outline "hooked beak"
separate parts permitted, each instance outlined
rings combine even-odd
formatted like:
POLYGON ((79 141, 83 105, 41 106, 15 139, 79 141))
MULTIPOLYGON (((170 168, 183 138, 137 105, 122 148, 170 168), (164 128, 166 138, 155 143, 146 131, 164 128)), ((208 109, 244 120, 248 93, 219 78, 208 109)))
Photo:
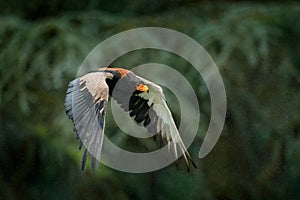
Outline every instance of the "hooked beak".
POLYGON ((149 92, 149 89, 147 85, 143 84, 139 84, 136 88, 137 91, 144 92, 149 92))

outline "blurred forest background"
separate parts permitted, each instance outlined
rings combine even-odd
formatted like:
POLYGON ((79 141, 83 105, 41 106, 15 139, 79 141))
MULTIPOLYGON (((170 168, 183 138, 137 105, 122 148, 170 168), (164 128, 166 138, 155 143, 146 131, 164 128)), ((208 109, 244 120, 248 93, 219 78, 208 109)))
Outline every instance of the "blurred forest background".
MULTIPOLYGON (((220 1, 212 3, 204 0, 146 1, 130 1, 120 0, 114 1, 90 0, 84 1, 58 0, 46 2, 36 0, 28 1, 15 0, 9 1, 0 0, 0 182, 0 199, 299 199, 300 195, 300 55, 300 4, 292 1, 257 1, 253 2, 233 1, 220 1), (169 28, 185 33, 204 46, 218 66, 224 80, 228 101, 226 123, 220 139, 211 153, 203 159, 198 159, 198 151, 209 122, 210 114, 210 99, 203 80, 187 62, 170 53, 147 50, 133 53, 116 62, 123 66, 130 68, 136 65, 151 62, 163 63, 173 67, 182 73, 192 85, 200 102, 201 116, 200 128, 196 139, 189 150, 200 168, 190 173, 185 171, 184 165, 180 165, 178 171, 173 163, 162 170, 143 174, 129 174, 111 169, 101 164, 99 170, 93 176, 89 167, 83 173, 80 169, 81 152, 78 151, 78 143, 75 139, 71 121, 67 119, 64 110, 64 99, 68 82, 76 76, 77 70, 84 58, 98 43, 115 34, 132 28, 144 26, 155 26, 169 28)), ((106 133, 116 135, 120 132, 112 120, 108 120, 106 133)), ((125 143, 137 145, 139 140, 123 137, 125 143)), ((173 109, 175 115, 181 114, 173 109)))

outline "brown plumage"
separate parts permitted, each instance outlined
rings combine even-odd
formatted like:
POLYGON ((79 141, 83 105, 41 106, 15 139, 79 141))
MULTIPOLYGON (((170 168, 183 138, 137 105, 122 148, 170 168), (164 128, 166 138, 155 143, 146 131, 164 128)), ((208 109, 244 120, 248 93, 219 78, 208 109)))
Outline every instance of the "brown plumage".
POLYGON ((166 103, 164 95, 161 87, 139 76, 128 70, 120 68, 100 68, 100 69, 90 72, 70 82, 68 88, 65 103, 65 107, 66 113, 73 123, 77 137, 80 141, 79 149, 84 143, 85 147, 82 159, 82 170, 84 170, 87 157, 87 148, 92 156, 91 162, 91 166, 93 170, 98 167, 99 162, 96 158, 100 158, 103 140, 105 124, 105 118, 106 108, 109 95, 114 98, 124 111, 129 112, 130 117, 134 118, 137 123, 141 123, 151 133, 160 135, 162 139, 166 140, 169 147, 171 142, 175 143, 173 152, 178 159, 177 147, 180 150, 184 157, 188 169, 189 171, 191 162, 195 168, 197 168, 182 141, 173 119, 170 111, 166 103))

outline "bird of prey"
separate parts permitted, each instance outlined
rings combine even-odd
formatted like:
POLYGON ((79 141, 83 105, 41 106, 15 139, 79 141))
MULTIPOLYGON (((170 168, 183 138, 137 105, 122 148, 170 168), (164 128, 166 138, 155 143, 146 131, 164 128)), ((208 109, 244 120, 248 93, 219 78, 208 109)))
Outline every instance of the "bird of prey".
POLYGON ((126 69, 109 67, 107 68, 100 68, 77 78, 69 83, 65 101, 65 110, 67 115, 72 121, 74 125, 74 130, 78 139, 80 139, 80 143, 79 150, 85 144, 85 149, 82 158, 81 168, 84 170, 86 162, 88 151, 91 155, 91 166, 92 170, 97 169, 100 161, 96 159, 96 155, 101 155, 105 124, 105 114, 109 96, 112 96, 125 112, 129 112, 130 117, 134 118, 135 121, 145 127, 149 133, 158 134, 170 147, 170 143, 173 142, 173 150, 169 151, 178 159, 178 150, 182 153, 188 170, 190 170, 190 164, 197 168, 186 148, 182 140, 175 124, 171 113, 167 105, 162 88, 158 85, 135 74, 131 71, 126 69))

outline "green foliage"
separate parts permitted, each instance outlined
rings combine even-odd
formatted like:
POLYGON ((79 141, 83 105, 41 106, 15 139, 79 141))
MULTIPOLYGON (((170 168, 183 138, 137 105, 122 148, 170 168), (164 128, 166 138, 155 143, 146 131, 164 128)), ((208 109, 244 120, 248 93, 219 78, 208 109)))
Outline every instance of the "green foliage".
MULTIPOLYGON (((0 145, 0 199, 35 199, 39 198, 74 199, 169 199, 278 199, 295 198, 299 196, 300 176, 300 118, 297 112, 300 108, 299 82, 300 64, 299 52, 300 48, 300 25, 296 21, 300 16, 300 9, 298 3, 290 6, 241 4, 235 5, 222 3, 217 5, 207 4, 186 4, 182 7, 175 7, 184 3, 179 1, 165 13, 159 12, 166 7, 165 3, 152 5, 151 16, 144 15, 137 18, 129 14, 113 14, 100 11, 90 11, 88 5, 85 12, 75 12, 63 13, 59 16, 32 21, 9 15, 0 17, 0 145), (173 165, 159 171, 145 174, 129 174, 118 172, 101 165, 99 171, 93 176, 89 170, 83 172, 79 171, 80 156, 72 129, 72 125, 65 115, 63 104, 67 83, 76 76, 77 69, 89 51, 100 42, 108 37, 121 31, 142 26, 160 26, 177 30, 187 34, 198 41, 205 47, 217 64, 224 80, 228 99, 228 109, 225 127, 221 137, 215 148, 205 159, 200 160, 196 157, 210 118, 210 100, 205 84, 196 71, 184 60, 170 53, 153 50, 146 50, 129 53, 115 61, 116 66, 130 67, 149 62, 163 63, 173 67, 184 75, 192 85, 200 102, 201 120, 199 133, 190 150, 200 169, 190 174, 181 169, 183 165, 179 164, 180 171, 173 165)), ((143 150, 154 149, 153 144, 148 141, 132 140, 128 137, 116 138, 119 133, 117 128, 112 128, 105 131, 117 141, 125 143, 132 149, 139 145, 143 150)), ((14 14, 32 19, 36 11, 33 2, 27 14, 17 10, 14 14)), ((49 15, 55 15, 58 2, 44 8, 49 15)), ((127 11, 132 12, 146 5, 138 3, 127 11)), ((176 100, 172 108, 175 116, 180 115, 176 100)), ((107 127, 115 127, 113 120, 108 117, 107 127)), ((103 3, 114 11, 122 8, 113 6, 103 3)), ((82 5, 78 2, 71 10, 78 10, 82 5)), ((139 14, 149 12, 141 9, 139 14)), ((172 99, 172 95, 167 93, 167 98, 172 99)))

